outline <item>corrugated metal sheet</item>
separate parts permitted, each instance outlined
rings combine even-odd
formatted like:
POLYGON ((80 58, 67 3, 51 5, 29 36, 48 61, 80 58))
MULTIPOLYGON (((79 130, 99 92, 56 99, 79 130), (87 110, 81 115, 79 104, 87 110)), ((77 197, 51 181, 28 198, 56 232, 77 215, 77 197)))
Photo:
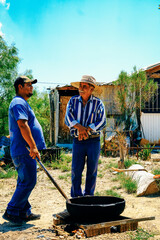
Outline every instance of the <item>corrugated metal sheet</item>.
POLYGON ((155 64, 142 68, 142 70, 146 70, 144 71, 152 69, 156 67, 160 66, 160 63, 155 63, 155 64))
POLYGON ((142 129, 143 127, 142 132, 143 133, 144 131, 144 135, 143 137, 148 140, 152 144, 156 144, 160 143, 160 114, 158 113, 154 114, 150 113, 142 113, 141 117, 142 129))

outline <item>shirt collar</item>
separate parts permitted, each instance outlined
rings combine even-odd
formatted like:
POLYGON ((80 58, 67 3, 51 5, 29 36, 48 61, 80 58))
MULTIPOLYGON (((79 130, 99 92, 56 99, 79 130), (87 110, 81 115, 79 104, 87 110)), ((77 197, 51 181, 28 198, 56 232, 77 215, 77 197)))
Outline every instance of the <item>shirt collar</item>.
MULTIPOLYGON (((92 103, 93 99, 93 95, 91 95, 87 102, 87 103, 91 101, 92 103)), ((83 97, 79 96, 79 102, 82 102, 82 98, 83 97)))

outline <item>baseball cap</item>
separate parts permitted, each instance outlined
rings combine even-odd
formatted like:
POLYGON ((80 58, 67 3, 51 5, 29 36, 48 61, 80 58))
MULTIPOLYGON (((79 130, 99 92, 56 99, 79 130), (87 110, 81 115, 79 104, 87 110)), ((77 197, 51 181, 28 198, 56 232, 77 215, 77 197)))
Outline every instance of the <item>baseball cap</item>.
POLYGON ((26 76, 20 76, 15 80, 14 85, 14 87, 19 85, 20 84, 26 83, 30 83, 34 84, 37 83, 37 79, 31 79, 26 76))

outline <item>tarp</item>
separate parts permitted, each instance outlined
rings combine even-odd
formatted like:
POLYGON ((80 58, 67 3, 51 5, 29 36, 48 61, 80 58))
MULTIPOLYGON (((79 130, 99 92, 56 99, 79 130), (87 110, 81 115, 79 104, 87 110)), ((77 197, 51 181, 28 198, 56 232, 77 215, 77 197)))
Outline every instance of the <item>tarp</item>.
POLYGON ((0 139, 0 160, 5 160, 3 159, 11 160, 10 151, 10 138, 9 138, 5 136, 1 136, 0 139))

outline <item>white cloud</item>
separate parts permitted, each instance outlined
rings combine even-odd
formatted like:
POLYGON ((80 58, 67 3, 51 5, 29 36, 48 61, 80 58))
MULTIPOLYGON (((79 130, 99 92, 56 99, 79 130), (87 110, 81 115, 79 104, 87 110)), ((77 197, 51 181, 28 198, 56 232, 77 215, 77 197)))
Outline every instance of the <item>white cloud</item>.
POLYGON ((6 0, 0 0, 0 4, 3 4, 1 5, 6 6, 4 7, 8 10, 10 6, 10 3, 6 3, 6 0))
POLYGON ((0 36, 4 36, 4 35, 1 30, 2 26, 2 23, 0 21, 0 36))
POLYGON ((10 3, 6 3, 6 8, 8 11, 10 7, 10 3))
POLYGON ((0 0, 0 3, 4 5, 6 4, 6 0, 0 0))

